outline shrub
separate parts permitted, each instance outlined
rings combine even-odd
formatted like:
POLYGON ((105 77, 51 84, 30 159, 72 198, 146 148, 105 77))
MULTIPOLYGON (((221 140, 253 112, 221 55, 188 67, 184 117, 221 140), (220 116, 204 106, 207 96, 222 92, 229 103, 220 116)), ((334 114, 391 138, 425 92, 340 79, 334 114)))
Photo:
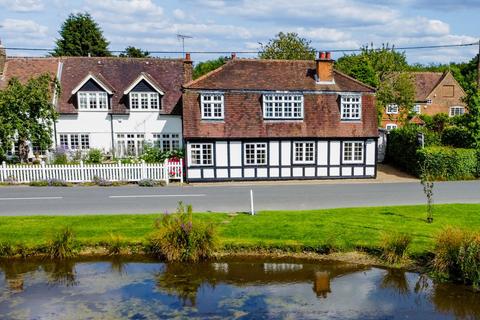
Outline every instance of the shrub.
POLYGON ((436 239, 434 252, 435 256, 433 263, 434 272, 438 277, 451 280, 460 280, 468 284, 472 284, 477 287, 480 285, 480 234, 476 234, 456 228, 448 227, 439 234, 436 239))
POLYGON ((1 242, 0 245, 0 257, 4 257, 4 258, 8 257, 12 257, 15 255, 15 251, 13 245, 9 242, 1 242))
POLYGON ((28 184, 31 186, 37 187, 41 187, 48 186, 49 184, 47 180, 38 180, 36 181, 32 181, 28 184))
POLYGON ((162 162, 162 150, 158 147, 151 144, 145 144, 143 150, 142 154, 140 157, 141 160, 143 160, 148 163, 157 163, 162 162))
POLYGON ((47 243, 46 252, 51 259, 66 259, 74 257, 76 254, 76 246, 75 235, 73 231, 70 227, 65 227, 53 236, 47 243))
POLYGON ((448 114, 444 113, 439 113, 432 116, 431 116, 424 114, 420 115, 420 118, 424 121, 426 129, 439 133, 441 133, 444 129, 446 127, 452 122, 452 118, 450 118, 448 114))
POLYGON ((411 243, 412 239, 410 235, 398 233, 391 233, 389 234, 385 233, 382 237, 381 247, 382 249, 382 258, 389 263, 392 264, 396 263, 407 257, 407 252, 408 248, 411 243))
POLYGON ((164 186, 165 183, 162 181, 158 181, 151 179, 143 179, 139 181, 138 182, 138 186, 145 187, 151 187, 160 186, 164 186))
POLYGON ((119 235, 110 234, 110 240, 107 244, 106 246, 109 253, 109 255, 120 255, 125 246, 125 243, 122 237, 119 235))
POLYGON ((103 158, 103 154, 101 150, 99 149, 90 149, 85 159, 86 163, 94 164, 98 164, 102 163, 103 158))
POLYGON ((47 181, 48 186, 59 187, 65 187, 69 186, 68 182, 65 181, 65 180, 53 178, 47 181))
POLYGON ((389 134, 387 140, 387 149, 386 160, 398 167, 414 175, 419 175, 419 171, 417 151, 421 147, 418 142, 417 134, 422 133, 425 135, 425 147, 439 145, 440 141, 438 134, 416 125, 411 124, 391 131, 389 134))
POLYGON ((64 165, 68 164, 68 156, 66 150, 60 147, 54 151, 53 158, 53 163, 57 165, 64 165))
POLYGON ((473 179, 477 176, 478 164, 477 151, 474 149, 463 149, 447 147, 428 147, 417 151, 417 156, 419 164, 419 167, 425 168, 433 180, 458 180, 473 179))
POLYGON ((94 176, 92 181, 95 185, 100 186, 112 186, 113 184, 113 182, 103 178, 102 177, 94 176))
POLYGON ((441 136, 442 144, 458 148, 474 148, 476 142, 475 138, 472 133, 472 131, 464 127, 455 126, 451 126, 444 129, 441 136))
POLYGON ((192 206, 185 206, 180 201, 176 213, 172 214, 165 213, 157 222, 155 231, 150 240, 148 251, 157 256, 165 258, 168 261, 190 261, 194 262, 203 259, 209 258, 212 254, 216 246, 216 233, 212 224, 206 225, 197 221, 194 222, 192 218, 192 206))

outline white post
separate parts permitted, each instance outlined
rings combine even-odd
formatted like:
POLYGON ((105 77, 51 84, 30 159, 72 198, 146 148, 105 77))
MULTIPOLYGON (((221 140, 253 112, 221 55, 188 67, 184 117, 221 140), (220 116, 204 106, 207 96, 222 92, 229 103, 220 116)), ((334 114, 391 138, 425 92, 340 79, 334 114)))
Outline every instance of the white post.
POLYGON ((85 179, 85 169, 84 165, 83 160, 80 160, 80 176, 81 176, 80 178, 82 182, 86 182, 85 179))
POLYGON ((142 158, 141 163, 141 179, 145 179, 146 177, 146 165, 144 160, 142 158))
POLYGON ((123 180, 123 175, 122 164, 120 160, 118 160, 117 164, 118 170, 117 168, 118 172, 118 177, 119 181, 123 181, 124 179, 123 180))
POLYGON ((250 193, 250 201, 251 211, 251 215, 255 215, 254 206, 253 194, 253 190, 251 188, 250 193))
POLYGON ((0 178, 0 182, 1 180, 2 182, 6 180, 7 178, 7 170, 6 163, 4 160, 2 163, 2 174, 0 178))
POLYGON ((180 166, 179 170, 180 176, 180 183, 183 184, 183 179, 184 181, 183 174, 184 174, 183 169, 184 168, 183 164, 183 160, 181 157, 180 162, 180 166))
POLYGON ((41 164, 42 172, 42 180, 46 180, 47 179, 46 176, 45 162, 42 160, 40 164, 41 164))
POLYGON ((163 166, 165 182, 168 186, 169 183, 169 178, 170 180, 169 173, 169 169, 168 160, 167 158, 164 162, 163 166))

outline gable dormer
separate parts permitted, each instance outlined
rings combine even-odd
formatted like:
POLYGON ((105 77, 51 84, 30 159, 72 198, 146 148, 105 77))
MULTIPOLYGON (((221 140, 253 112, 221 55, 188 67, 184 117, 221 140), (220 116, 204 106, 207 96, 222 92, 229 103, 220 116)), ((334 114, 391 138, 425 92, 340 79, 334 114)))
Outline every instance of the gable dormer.
POLYGON ((90 73, 71 91, 72 95, 76 95, 77 103, 78 110, 83 111, 99 111, 106 110, 110 109, 109 97, 113 94, 113 90, 105 81, 100 79, 100 76, 96 76, 90 73))
POLYGON ((124 95, 128 97, 128 106, 131 111, 141 111, 162 110, 161 102, 165 91, 161 87, 151 76, 144 72, 142 72, 131 84, 124 92, 124 95))

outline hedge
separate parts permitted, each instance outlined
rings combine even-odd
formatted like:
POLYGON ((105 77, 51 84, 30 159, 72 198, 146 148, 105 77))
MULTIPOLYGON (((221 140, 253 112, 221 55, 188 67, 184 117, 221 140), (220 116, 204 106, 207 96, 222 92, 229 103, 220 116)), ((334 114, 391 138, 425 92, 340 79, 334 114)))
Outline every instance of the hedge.
POLYGON ((414 125, 408 125, 401 128, 390 131, 387 138, 387 146, 386 161, 414 175, 419 175, 420 173, 418 163, 418 157, 417 152, 421 147, 418 142, 417 133, 423 133, 425 137, 425 147, 432 146, 441 144, 439 135, 425 128, 414 125))
POLYGON ((466 149, 447 147, 441 147, 436 146, 432 147, 426 147, 417 151, 418 164, 419 168, 425 168, 434 180, 465 180, 477 178, 480 174, 480 163, 480 152, 475 149, 466 149))

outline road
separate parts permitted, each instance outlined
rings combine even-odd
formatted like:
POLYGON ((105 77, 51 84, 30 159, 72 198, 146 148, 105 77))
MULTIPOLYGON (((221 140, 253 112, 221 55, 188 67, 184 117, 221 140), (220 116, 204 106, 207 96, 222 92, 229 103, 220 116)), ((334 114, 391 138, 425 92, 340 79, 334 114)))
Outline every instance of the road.
MULTIPOLYGON (((11 187, 0 187, 0 215, 37 215, 115 214, 124 213, 155 213, 174 210, 179 200, 192 205, 195 211, 231 212, 244 212, 250 210, 250 189, 254 192, 255 210, 319 209, 324 208, 419 204, 425 203, 425 198, 420 183, 387 183, 321 184, 279 184, 268 185, 233 185, 223 184, 219 185, 173 186, 153 188, 142 188, 134 186, 118 187, 80 187, 58 188, 17 186, 11 187)), ((466 182, 444 182, 435 184, 434 193, 434 203, 480 203, 480 181, 468 181, 466 182)))

